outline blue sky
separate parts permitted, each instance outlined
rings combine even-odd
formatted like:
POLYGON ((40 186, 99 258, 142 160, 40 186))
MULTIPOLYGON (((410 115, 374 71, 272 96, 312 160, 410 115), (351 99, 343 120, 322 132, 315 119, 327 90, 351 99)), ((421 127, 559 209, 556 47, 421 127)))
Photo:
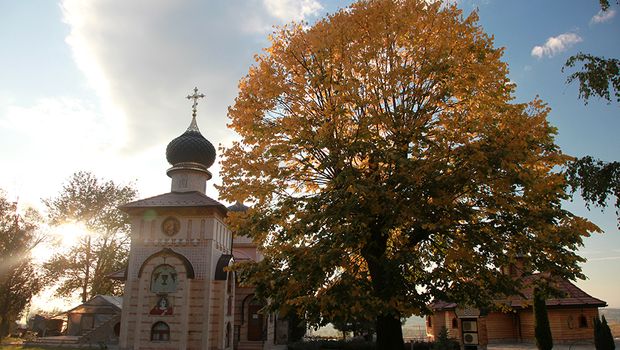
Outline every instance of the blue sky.
MULTIPOLYGON (((121 182, 134 181, 143 198, 168 191, 170 184, 165 172, 168 167, 164 155, 166 144, 185 130, 190 121, 191 103, 184 98, 195 85, 208 96, 199 102, 198 124, 203 134, 215 144, 229 145, 236 136, 226 128, 226 109, 235 99, 239 79, 246 74, 255 54, 268 45, 267 37, 274 25, 304 19, 311 23, 319 17, 347 5, 350 1, 290 0, 205 1, 194 0, 172 1, 141 0, 120 2, 102 0, 22 1, 0 0, 0 159, 2 163, 0 185, 12 200, 19 196, 21 204, 40 206, 39 199, 53 196, 59 191, 63 181, 77 170, 85 170, 121 182)), ((565 153, 576 156, 590 155, 607 160, 620 160, 620 106, 593 98, 587 106, 577 99, 577 85, 567 86, 561 67, 568 57, 580 51, 611 57, 620 57, 620 8, 614 4, 606 14, 599 14, 598 0, 459 0, 458 4, 466 14, 477 8, 483 29, 495 37, 496 46, 505 48, 504 60, 509 63, 511 80, 517 84, 516 101, 528 101, 538 95, 553 109, 549 119, 558 129, 557 142, 565 153)), ((613 210, 587 211, 579 199, 566 207, 592 220, 607 233, 586 238, 581 254, 590 260, 582 266, 589 280, 577 282, 579 286, 615 307, 620 306, 620 239, 613 210)), ((212 183, 218 183, 219 165, 212 168, 214 179, 208 185, 208 195, 218 198, 212 183)))

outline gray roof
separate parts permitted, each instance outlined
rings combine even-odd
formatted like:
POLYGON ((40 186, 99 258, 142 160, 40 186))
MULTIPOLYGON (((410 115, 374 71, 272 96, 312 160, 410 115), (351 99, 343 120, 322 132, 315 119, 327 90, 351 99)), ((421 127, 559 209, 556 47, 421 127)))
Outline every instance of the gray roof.
POLYGON ((110 306, 114 310, 120 311, 122 308, 122 302, 123 298, 119 296, 101 295, 97 295, 89 300, 63 313, 70 313, 78 309, 82 309, 86 308, 90 310, 110 310, 110 306))
POLYGON ((226 208, 223 204, 197 191, 193 191, 191 192, 173 192, 167 193, 144 199, 139 200, 125 204, 120 207, 122 209, 147 208, 156 207, 217 207, 225 212, 226 208))
POLYGON ((122 305, 123 297, 119 296, 102 295, 98 295, 100 296, 104 299, 111 304, 112 304, 120 309, 122 309, 122 305))
POLYGON ((111 279, 123 281, 127 280, 126 279, 126 268, 124 268, 122 269, 111 273, 106 276, 107 277, 111 279))
MULTIPOLYGON (((573 307, 577 308, 592 307, 606 307, 607 303, 600 299, 591 296, 566 279, 558 277, 552 277, 553 287, 559 291, 561 296, 554 296, 550 297, 545 300, 547 307, 573 307)), ((536 281, 544 277, 544 274, 536 273, 523 278, 523 286, 520 291, 523 296, 518 295, 509 297, 505 300, 497 300, 495 301, 509 306, 513 308, 525 308, 531 306, 533 302, 533 290, 536 281)), ((455 309, 458 305, 458 303, 442 301, 441 300, 431 304, 431 308, 436 311, 455 309)))

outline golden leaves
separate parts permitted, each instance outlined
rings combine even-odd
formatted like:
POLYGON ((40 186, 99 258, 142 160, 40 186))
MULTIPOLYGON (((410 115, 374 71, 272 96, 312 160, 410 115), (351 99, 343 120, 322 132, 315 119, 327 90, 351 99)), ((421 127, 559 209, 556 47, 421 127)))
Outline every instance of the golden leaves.
POLYGON ((352 318, 355 314, 401 313, 423 310, 432 297, 468 295, 481 288, 487 288, 470 297, 479 301, 509 289, 510 280, 501 280, 496 270, 516 254, 531 254, 531 268, 553 269, 568 276, 579 276, 577 249, 584 234, 598 230, 594 225, 561 209, 565 180, 555 169, 567 160, 554 143, 555 129, 547 123, 548 107, 538 98, 528 104, 512 104, 514 87, 507 77, 507 66, 501 59, 503 50, 493 47, 493 39, 477 27, 477 13, 464 18, 457 8, 416 0, 359 2, 306 28, 298 24, 283 27, 271 36, 271 46, 264 51, 239 85, 239 95, 229 110, 230 125, 242 138, 224 151, 221 197, 231 200, 246 198, 255 203, 253 211, 234 224, 236 229, 261 241, 267 259, 257 267, 253 280, 280 303, 302 308, 316 317, 352 318))

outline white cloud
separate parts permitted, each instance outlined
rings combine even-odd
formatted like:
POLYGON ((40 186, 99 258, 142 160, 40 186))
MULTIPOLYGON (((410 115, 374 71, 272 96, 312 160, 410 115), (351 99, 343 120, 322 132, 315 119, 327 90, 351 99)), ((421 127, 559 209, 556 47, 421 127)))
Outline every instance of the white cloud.
POLYGON ((0 173, 0 183, 8 185, 8 190, 20 196, 27 205, 35 205, 40 198, 50 196, 59 188, 58 184, 74 171, 91 169, 101 165, 107 159, 114 158, 119 144, 120 128, 97 112, 96 107, 74 98, 59 97, 38 99, 32 106, 9 105, 5 107, 0 117, 0 129, 5 131, 0 141, 0 157, 8 164, 13 164, 10 171, 0 173))
POLYGON ((252 0, 231 2, 194 0, 176 1, 162 1, 140 0, 112 2, 105 0, 62 0, 64 21, 70 26, 70 33, 66 40, 73 53, 74 60, 100 98, 104 115, 116 120, 121 130, 126 130, 124 141, 125 151, 136 153, 158 143, 167 142, 184 131, 190 121, 191 105, 184 97, 196 86, 207 97, 199 102, 198 124, 203 134, 215 144, 230 137, 232 133, 225 127, 228 106, 234 103, 239 79, 246 74, 255 54, 268 45, 267 34, 273 26, 295 19, 299 20, 317 13, 323 7, 315 0, 252 0))
POLYGON ((543 56, 552 57, 559 53, 563 52, 575 44, 584 41, 581 37, 575 33, 569 33, 564 33, 557 36, 548 38, 544 45, 540 46, 536 46, 531 50, 531 55, 538 58, 542 58, 543 56))
POLYGON ((127 151, 135 153, 159 143, 166 142, 182 133, 190 122, 191 104, 184 98, 195 85, 208 97, 199 102, 199 123, 204 135, 216 144, 228 132, 225 127, 227 106, 233 103, 238 80, 244 75, 252 61, 252 55, 266 45, 265 35, 246 31, 247 19, 258 18, 257 23, 268 23, 271 17, 259 0, 244 2, 207 2, 198 0, 153 2, 149 0, 138 0, 126 2, 62 0, 64 19, 71 29, 67 41, 71 48, 76 62, 101 100, 102 108, 106 108, 127 131, 124 146, 127 151))
POLYGON ((616 9, 607 9, 609 10, 605 11, 600 10, 597 14, 593 16, 590 22, 595 24, 607 22, 608 21, 614 17, 616 13, 616 9))
POLYGON ((264 0, 264 5, 270 14, 284 22, 288 22, 292 20, 297 21, 303 20, 306 16, 316 15, 323 7, 318 1, 314 0, 264 0))
MULTIPOLYGON (((98 118, 104 118, 113 129, 104 131, 115 136, 112 144, 116 149, 101 156, 94 150, 90 153, 105 158, 90 167, 81 162, 75 170, 94 170, 98 175, 124 179, 130 174, 139 182, 138 186, 161 192, 170 184, 164 170, 168 167, 165 157, 166 144, 186 130, 191 118, 191 103, 184 98, 195 86, 207 96, 198 105, 198 125, 204 136, 216 146, 221 143, 228 146, 236 134, 227 128, 227 108, 235 102, 238 81, 246 75, 255 55, 269 45, 267 34, 274 26, 293 20, 301 20, 317 14, 322 7, 317 0, 273 0, 219 1, 186 0, 182 1, 161 1, 141 0, 125 1, 91 0, 61 0, 63 19, 70 29, 66 39, 76 65, 83 72, 89 87, 96 92, 99 102, 95 109, 98 118)), ((211 196, 218 197, 210 188, 219 181, 217 164, 212 167, 214 178, 209 182, 207 191, 211 196)), ((58 183, 73 171, 65 169, 58 183)))
POLYGON ((589 261, 607 261, 620 260, 620 256, 605 256, 607 257, 592 258, 586 259, 589 261))
POLYGON ((112 125, 95 113, 94 106, 89 106, 76 98, 46 98, 38 100, 32 107, 15 106, 7 106, 5 115, 0 121, 0 125, 3 129, 10 130, 13 137, 19 138, 26 145, 46 145, 39 148, 36 152, 47 152, 64 156, 69 152, 73 154, 106 149, 115 143, 115 139, 117 127, 112 125))

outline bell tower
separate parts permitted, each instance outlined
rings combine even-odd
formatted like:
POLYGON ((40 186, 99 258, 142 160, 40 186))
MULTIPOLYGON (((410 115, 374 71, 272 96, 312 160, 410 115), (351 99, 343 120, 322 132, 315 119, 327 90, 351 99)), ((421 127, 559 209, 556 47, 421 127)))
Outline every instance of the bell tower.
POLYGON ((193 100, 191 121, 186 131, 171 141, 166 148, 166 158, 172 167, 166 171, 171 180, 171 192, 125 204, 121 209, 131 216, 131 245, 125 284, 121 322, 120 349, 232 349, 234 322, 230 304, 234 299, 234 274, 225 270, 232 262, 232 234, 224 222, 227 211, 225 206, 205 194, 206 183, 212 176, 208 169, 215 162, 216 154, 214 146, 201 134, 196 121, 198 99, 205 96, 196 89, 186 98, 193 100))

